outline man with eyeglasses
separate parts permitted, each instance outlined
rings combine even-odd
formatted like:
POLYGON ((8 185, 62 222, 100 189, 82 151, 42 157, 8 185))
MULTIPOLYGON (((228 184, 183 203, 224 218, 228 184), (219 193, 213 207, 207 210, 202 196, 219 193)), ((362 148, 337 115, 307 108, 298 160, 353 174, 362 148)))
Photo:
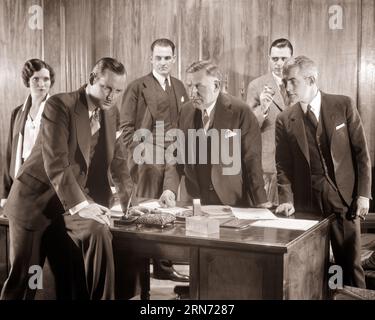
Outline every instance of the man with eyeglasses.
POLYGON ((272 42, 269 51, 269 64, 270 72, 255 79, 249 84, 247 92, 247 103, 255 115, 261 128, 262 142, 262 160, 263 176, 268 200, 275 206, 278 206, 277 185, 275 158, 275 122, 277 115, 289 106, 291 102, 286 91, 282 81, 282 71, 284 63, 293 56, 293 47, 289 40, 281 38, 272 42))

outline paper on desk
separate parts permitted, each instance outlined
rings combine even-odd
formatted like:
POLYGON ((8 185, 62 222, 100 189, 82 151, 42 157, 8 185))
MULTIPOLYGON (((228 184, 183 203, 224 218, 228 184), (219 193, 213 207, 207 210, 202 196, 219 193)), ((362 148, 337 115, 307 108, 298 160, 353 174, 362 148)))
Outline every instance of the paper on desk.
POLYGON ((139 203, 139 206, 145 208, 152 210, 156 209, 161 207, 158 201, 151 201, 147 202, 139 203))
POLYGON ((236 218, 240 219, 257 220, 268 220, 277 219, 277 218, 270 210, 262 208, 245 208, 231 207, 232 212, 236 218))
POLYGON ((276 218, 278 219, 270 220, 262 220, 256 221, 250 225, 252 226, 270 228, 286 229, 295 230, 301 230, 305 231, 309 229, 318 223, 318 221, 316 220, 293 219, 284 218, 276 218))

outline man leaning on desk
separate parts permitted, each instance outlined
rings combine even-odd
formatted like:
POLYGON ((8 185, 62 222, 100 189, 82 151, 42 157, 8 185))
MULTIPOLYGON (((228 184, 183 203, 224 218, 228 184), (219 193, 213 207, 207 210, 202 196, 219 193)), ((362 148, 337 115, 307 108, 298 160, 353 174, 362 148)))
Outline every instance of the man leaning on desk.
POLYGON ((33 299, 37 289, 28 285, 34 274, 29 271, 30 267, 43 266, 45 250, 49 253, 50 264, 55 276, 56 284, 57 298, 68 299, 114 299, 114 262, 112 248, 112 237, 109 227, 109 209, 103 206, 108 206, 112 195, 108 179, 109 169, 117 189, 122 207, 124 211, 129 198, 129 191, 132 186, 121 145, 116 139, 119 116, 115 105, 124 90, 126 81, 126 70, 122 63, 112 58, 102 58, 95 65, 90 75, 88 84, 73 92, 57 94, 48 99, 45 105, 39 135, 30 155, 24 163, 13 184, 4 211, 9 218, 10 250, 10 272, 2 290, 1 299, 33 299))
MULTIPOLYGON (((180 175, 184 174, 187 193, 192 198, 200 198, 203 205, 210 205, 253 206, 268 207, 272 205, 267 201, 262 174, 261 159, 261 140, 260 129, 255 116, 244 102, 228 94, 221 92, 222 75, 218 67, 209 61, 197 61, 187 69, 188 79, 188 88, 191 100, 182 107, 179 119, 179 128, 185 135, 185 164, 177 166, 175 171, 171 170, 168 174, 173 176, 168 177, 167 181, 177 181, 180 175), (211 161, 212 151, 222 151, 225 143, 233 144, 228 148, 232 147, 237 137, 240 142, 240 152, 233 155, 233 162, 239 162, 238 171, 231 174, 225 174, 224 168, 228 166, 222 162, 223 158, 219 156, 219 162, 211 161), (194 138, 197 142, 194 154, 195 160, 188 159, 189 149, 195 143, 189 140, 188 129, 201 129, 204 133, 194 138), (201 152, 206 153, 207 159, 206 163, 199 163, 201 152), (216 130, 220 139, 214 142, 212 133, 216 130)), ((161 195, 160 202, 167 206, 175 204, 169 200, 175 198, 170 194, 178 192, 172 187, 161 195)))
POLYGON ((298 103, 278 115, 276 123, 276 158, 279 198, 280 204, 275 213, 282 213, 288 216, 294 213, 294 210, 315 212, 323 215, 335 214, 335 219, 331 225, 331 241, 335 262, 343 268, 344 284, 359 287, 365 287, 364 273, 360 261, 360 227, 359 218, 364 218, 369 211, 369 200, 371 193, 371 170, 370 159, 362 123, 358 112, 351 102, 350 98, 345 96, 326 94, 319 90, 317 82, 318 76, 318 70, 316 64, 304 55, 289 60, 285 63, 283 73, 287 91, 290 96, 296 96, 298 103))

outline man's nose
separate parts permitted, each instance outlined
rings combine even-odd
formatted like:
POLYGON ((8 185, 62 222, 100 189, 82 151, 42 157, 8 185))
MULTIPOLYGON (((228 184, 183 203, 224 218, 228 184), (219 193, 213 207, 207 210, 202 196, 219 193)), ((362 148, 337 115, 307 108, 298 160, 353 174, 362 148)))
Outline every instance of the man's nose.
POLYGON ((113 91, 109 91, 109 93, 107 95, 106 99, 111 101, 113 98, 114 92, 113 91))
POLYGON ((291 92, 292 90, 292 85, 288 82, 286 82, 286 87, 285 85, 287 92, 291 92))

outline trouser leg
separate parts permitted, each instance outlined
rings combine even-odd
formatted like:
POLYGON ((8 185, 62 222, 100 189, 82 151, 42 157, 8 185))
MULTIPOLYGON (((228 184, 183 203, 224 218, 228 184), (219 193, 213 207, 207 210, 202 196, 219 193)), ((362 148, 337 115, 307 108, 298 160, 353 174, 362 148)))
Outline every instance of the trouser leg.
MULTIPOLYGON (((21 226, 13 218, 9 218, 9 225, 10 249, 10 271, 1 293, 1 300, 8 300, 33 299, 37 289, 36 285, 38 282, 35 276, 37 273, 38 267, 42 270, 44 262, 44 256, 41 250, 41 241, 44 229, 35 231, 27 229, 21 226)), ((39 274, 42 278, 42 273, 39 274)))

